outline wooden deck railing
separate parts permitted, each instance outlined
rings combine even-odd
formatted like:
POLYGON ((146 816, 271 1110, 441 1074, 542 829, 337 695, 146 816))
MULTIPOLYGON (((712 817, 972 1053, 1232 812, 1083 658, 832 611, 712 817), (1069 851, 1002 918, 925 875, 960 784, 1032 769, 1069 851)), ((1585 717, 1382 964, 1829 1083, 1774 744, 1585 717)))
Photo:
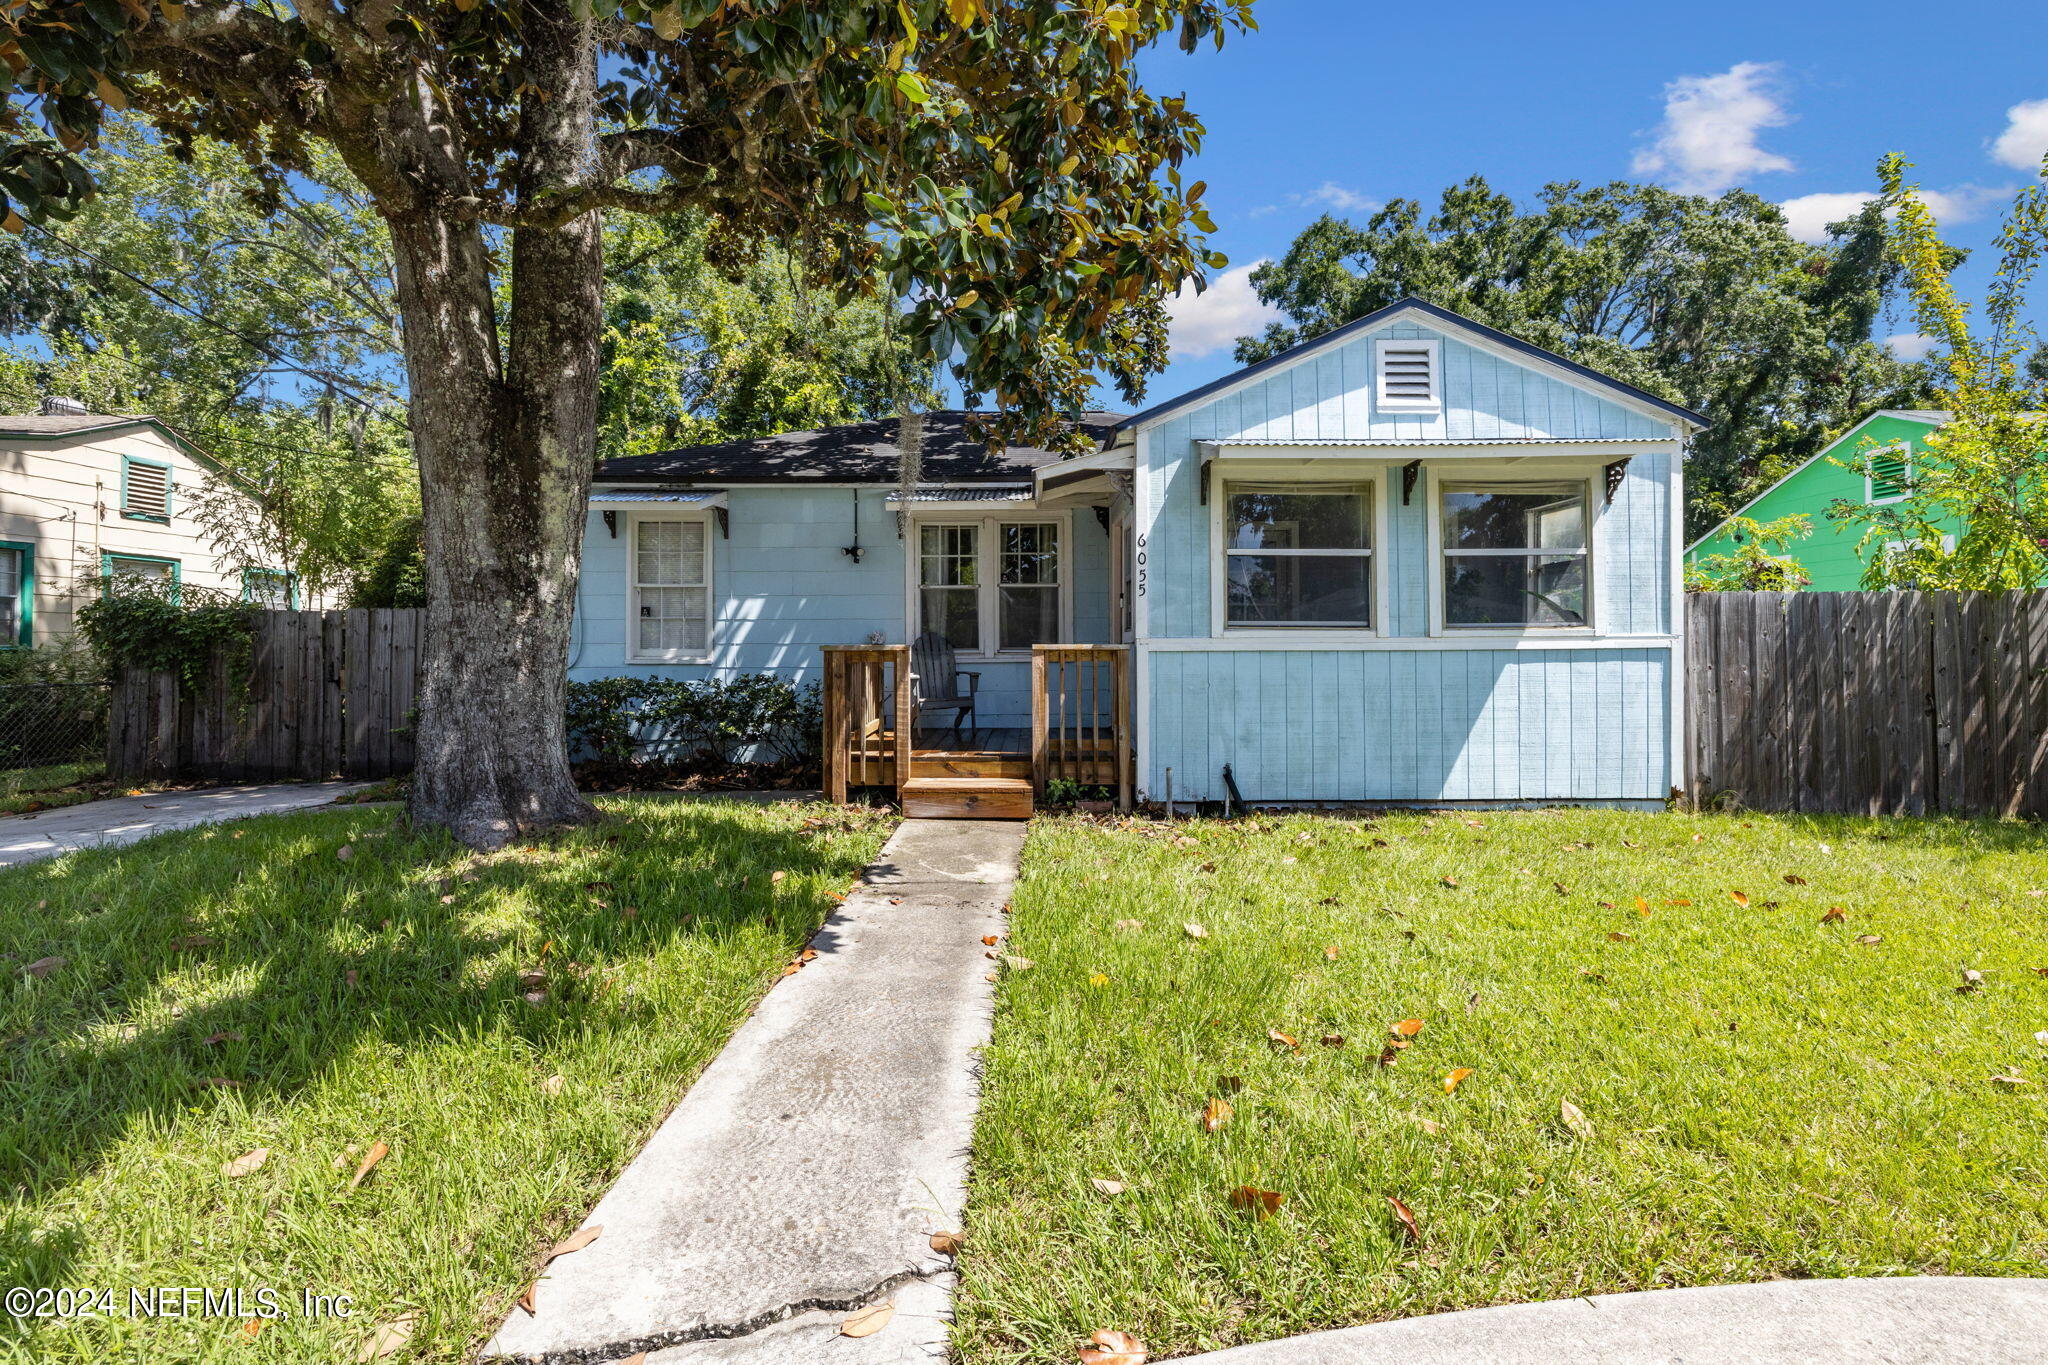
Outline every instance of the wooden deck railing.
POLYGON ((1129 810, 1132 798, 1131 701, 1127 645, 1034 645, 1031 671, 1033 782, 1039 797, 1044 797, 1049 782, 1064 778, 1085 787, 1105 787, 1114 790, 1120 809, 1129 810))
POLYGON ((900 786, 910 778, 912 727, 910 646, 824 646, 823 704, 824 715, 823 778, 827 800, 845 802, 849 786, 900 786))

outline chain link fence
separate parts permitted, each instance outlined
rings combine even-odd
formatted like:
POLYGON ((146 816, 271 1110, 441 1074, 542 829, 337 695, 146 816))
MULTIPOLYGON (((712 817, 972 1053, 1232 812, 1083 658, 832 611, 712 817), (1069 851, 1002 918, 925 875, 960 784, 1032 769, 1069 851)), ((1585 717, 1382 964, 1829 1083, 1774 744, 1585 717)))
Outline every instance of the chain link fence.
POLYGON ((0 778, 11 771, 101 759, 104 753, 110 689, 106 683, 0 683, 0 778))

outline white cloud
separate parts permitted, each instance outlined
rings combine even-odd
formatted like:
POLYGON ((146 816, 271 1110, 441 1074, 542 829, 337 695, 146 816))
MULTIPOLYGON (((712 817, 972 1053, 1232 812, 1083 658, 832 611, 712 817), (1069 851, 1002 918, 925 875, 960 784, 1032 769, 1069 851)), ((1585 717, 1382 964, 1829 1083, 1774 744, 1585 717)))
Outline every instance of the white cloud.
POLYGON ((1990 155, 1999 162, 2022 170, 2039 171, 2044 154, 2048 154, 2048 99, 2022 101, 2007 110, 2007 126, 1992 144, 1990 155))
POLYGON ((1343 212, 1372 213, 1383 206, 1381 202, 1326 180, 1322 185, 1305 194, 1291 194, 1287 196, 1289 204, 1304 207, 1327 207, 1343 212))
POLYGON ((1795 169, 1790 159, 1763 149, 1756 140, 1760 131, 1790 122, 1778 88, 1778 63, 1743 62, 1718 75, 1680 77, 1666 85, 1665 115, 1652 143, 1638 151, 1632 164, 1636 173, 1663 176, 1681 193, 1718 194, 1754 174, 1795 169))
MULTIPOLYGON (((1778 205, 1786 217, 1791 235, 1801 241, 1818 244, 1828 241, 1827 224, 1847 219, 1875 195, 1859 192, 1826 192, 1797 196, 1778 205)), ((1991 187, 1968 185, 1945 191, 1919 190, 1919 197, 1942 226, 1979 218, 1987 208, 2011 195, 2012 187, 1991 187)))
POLYGON ((1239 336, 1260 333, 1269 322, 1280 320, 1281 312, 1259 300, 1251 285, 1250 274, 1264 259, 1229 270, 1210 281, 1208 289, 1198 295, 1191 284, 1184 285, 1168 303, 1172 347, 1176 357, 1199 358, 1229 347, 1239 336))
POLYGON ((1935 339, 1919 333, 1902 333, 1889 336, 1884 344, 1902 360, 1915 361, 1925 358, 1936 346, 1935 339))
POLYGON ((1279 206, 1275 204, 1266 204, 1251 208, 1245 215, 1249 218, 1256 219, 1268 216, 1278 211, 1279 206))

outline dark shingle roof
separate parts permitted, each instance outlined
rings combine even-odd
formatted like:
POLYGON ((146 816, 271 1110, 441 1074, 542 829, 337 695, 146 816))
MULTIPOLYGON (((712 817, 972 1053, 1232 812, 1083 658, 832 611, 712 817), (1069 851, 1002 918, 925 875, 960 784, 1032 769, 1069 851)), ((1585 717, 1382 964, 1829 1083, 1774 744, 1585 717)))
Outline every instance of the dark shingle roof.
POLYGON ((69 414, 45 415, 41 414, 0 414, 0 433, 28 436, 55 436, 108 427, 123 426, 156 420, 145 415, 69 414))
MULTIPOLYGON (((603 482, 791 482, 894 483, 897 477, 896 420, 889 418, 821 429, 616 458, 600 464, 596 477, 603 482)), ((970 412, 948 409, 927 414, 921 483, 1028 482, 1032 470, 1062 458, 1058 453, 1031 447, 1010 446, 994 453, 966 428, 970 412)), ((1121 418, 1121 414, 1092 412, 1081 414, 1081 424, 1091 438, 1098 438, 1121 418)))

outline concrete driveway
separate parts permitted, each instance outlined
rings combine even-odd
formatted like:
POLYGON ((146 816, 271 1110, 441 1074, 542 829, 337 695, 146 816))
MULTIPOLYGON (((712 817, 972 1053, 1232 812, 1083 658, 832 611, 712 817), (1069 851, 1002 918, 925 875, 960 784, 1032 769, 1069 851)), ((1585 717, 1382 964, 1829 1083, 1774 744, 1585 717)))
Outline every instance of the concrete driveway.
POLYGON ((78 849, 129 844, 159 833, 227 820, 331 804, 338 796, 369 785, 357 782, 333 781, 222 787, 113 798, 31 814, 0 817, 0 867, 20 865, 78 849))

